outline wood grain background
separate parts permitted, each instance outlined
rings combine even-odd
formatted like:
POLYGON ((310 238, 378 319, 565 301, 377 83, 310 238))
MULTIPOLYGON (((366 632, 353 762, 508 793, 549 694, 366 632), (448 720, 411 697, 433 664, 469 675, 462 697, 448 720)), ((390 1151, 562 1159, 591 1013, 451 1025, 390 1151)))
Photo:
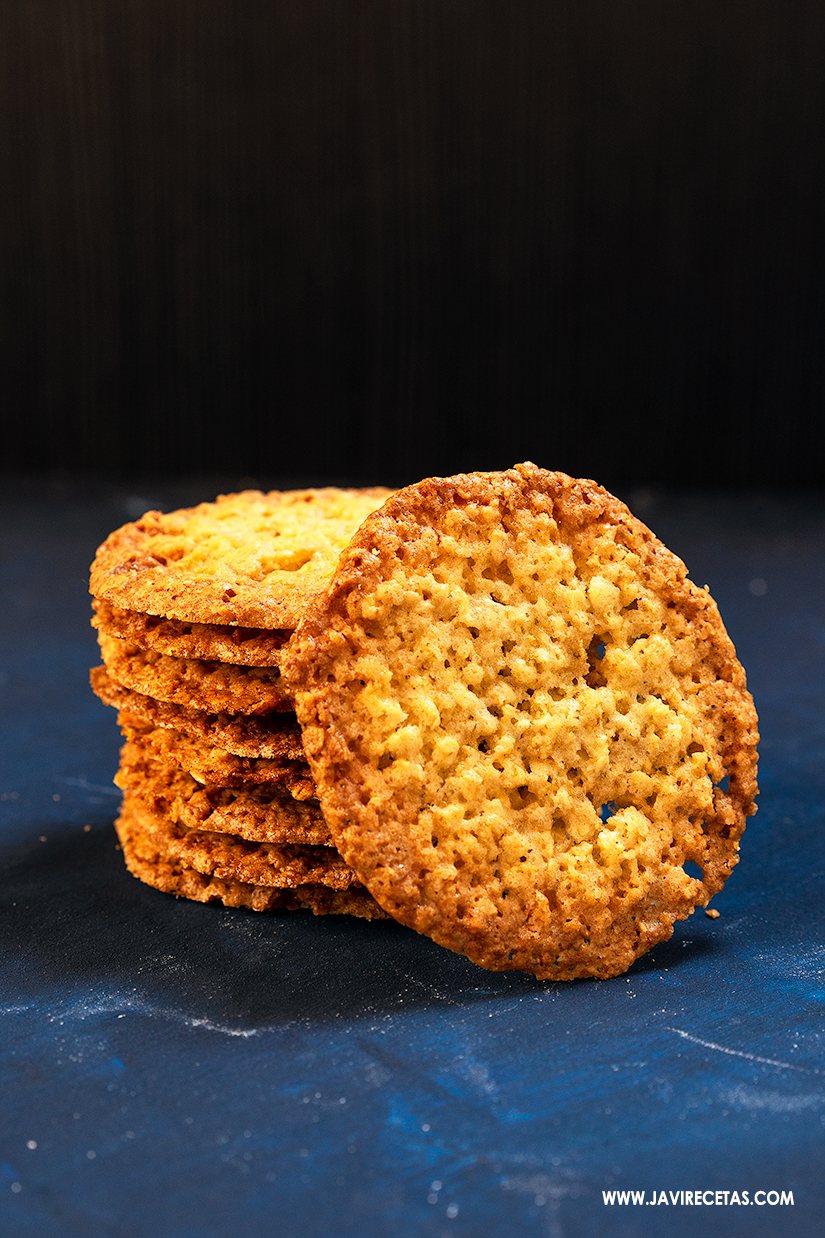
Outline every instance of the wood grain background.
POLYGON ((505 467, 522 458, 601 479, 722 485, 821 485, 825 480, 825 241, 825 6, 814 0, 226 0, 12 0, 0 7, 0 244, 3 289, 0 390, 6 421, 2 462, 6 468, 176 472, 223 469, 317 480, 405 481, 436 472, 505 467))

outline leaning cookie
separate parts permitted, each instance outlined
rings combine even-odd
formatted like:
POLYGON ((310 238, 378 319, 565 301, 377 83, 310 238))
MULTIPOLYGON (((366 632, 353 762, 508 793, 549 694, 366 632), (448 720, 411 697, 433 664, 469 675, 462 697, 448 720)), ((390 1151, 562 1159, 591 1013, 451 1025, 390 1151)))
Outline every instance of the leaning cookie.
POLYGON ((335 845, 381 906, 397 919, 489 969, 521 969, 545 979, 616 976, 721 888, 734 865, 747 816, 755 811, 757 720, 742 668, 712 598, 688 580, 685 567, 617 500, 596 484, 523 464, 507 472, 431 479, 400 492, 365 521, 341 558, 332 582, 301 623, 281 668, 294 697, 313 779, 335 845))

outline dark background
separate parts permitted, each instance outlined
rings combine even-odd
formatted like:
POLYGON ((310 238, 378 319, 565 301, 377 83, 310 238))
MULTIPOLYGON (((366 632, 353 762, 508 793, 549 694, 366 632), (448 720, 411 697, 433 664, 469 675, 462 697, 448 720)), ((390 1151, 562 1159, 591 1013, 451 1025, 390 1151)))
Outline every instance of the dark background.
POLYGON ((7 411, 2 455, 5 469, 131 474, 224 471, 309 480, 408 482, 431 473, 506 467, 521 458, 601 480, 707 486, 820 486, 825 478, 823 423, 825 11, 819 0, 235 0, 16 0, 0 5, 0 245, 3 287, 0 400, 7 411))

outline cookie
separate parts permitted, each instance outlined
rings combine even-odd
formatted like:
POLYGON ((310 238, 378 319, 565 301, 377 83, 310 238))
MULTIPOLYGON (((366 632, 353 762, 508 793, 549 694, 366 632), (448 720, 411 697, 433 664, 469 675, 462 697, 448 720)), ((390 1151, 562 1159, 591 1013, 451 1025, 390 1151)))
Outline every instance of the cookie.
POLYGON ((251 841, 281 844, 331 845, 328 828, 317 804, 298 801, 266 784, 235 788, 202 784, 180 768, 153 758, 138 739, 124 744, 115 782, 117 786, 149 804, 165 818, 190 828, 234 835, 251 841))
POLYGON ((311 910, 315 914, 350 914, 365 918, 386 918, 386 914, 363 888, 357 884, 341 890, 310 883, 291 888, 263 886, 199 872, 165 851, 155 838, 140 803, 126 797, 115 825, 127 867, 135 877, 158 890, 203 903, 218 902, 230 907, 239 907, 257 911, 311 910))
POLYGON ((253 716, 291 710, 292 702, 277 667, 241 667, 220 662, 175 657, 142 649, 134 643, 99 632, 98 638, 104 665, 111 678, 133 690, 164 702, 214 713, 223 712, 253 716))
POLYGON ((711 596, 688 580, 685 567, 622 503, 596 484, 525 464, 506 472, 430 479, 400 492, 365 521, 341 558, 332 582, 301 622, 282 664, 304 734, 304 746, 332 839, 378 903, 396 919, 491 970, 521 969, 543 979, 616 976, 721 888, 734 865, 747 816, 755 811, 757 719, 741 666, 711 596))
POLYGON ((126 713, 120 713, 119 720, 122 732, 127 741, 138 741, 149 755, 162 762, 168 763, 190 774, 199 782, 222 787, 247 788, 262 784, 287 792, 296 800, 304 801, 316 799, 315 788, 307 762, 277 758, 253 758, 238 756, 202 740, 191 738, 167 727, 154 727, 126 713))
POLYGON ((208 741, 209 745, 239 756, 304 760, 301 732, 294 713, 281 712, 257 717, 217 713, 166 703, 124 687, 111 678, 104 666, 91 669, 90 676, 92 688, 103 702, 129 714, 135 720, 174 730, 192 739, 208 741))
POLYGON ((291 630, 267 631, 263 629, 191 623, 119 608, 99 599, 94 599, 92 626, 107 635, 131 642, 146 651, 163 653, 176 657, 216 660, 243 666, 278 667, 282 648, 291 634, 291 630))
POLYGON ((153 511, 113 532, 98 550, 91 569, 90 591, 95 597, 116 607, 178 621, 268 629, 294 629, 307 604, 329 581, 340 553, 365 517, 391 494, 387 489, 347 490, 327 488, 265 494, 254 490, 218 497, 216 501, 165 514, 153 511))
POLYGON ((134 813, 139 815, 143 833, 166 858, 176 860, 202 874, 276 888, 292 888, 304 884, 318 884, 342 891, 360 883, 333 847, 296 844, 277 844, 253 842, 225 834, 193 829, 167 819, 143 796, 128 792, 125 798, 134 813))

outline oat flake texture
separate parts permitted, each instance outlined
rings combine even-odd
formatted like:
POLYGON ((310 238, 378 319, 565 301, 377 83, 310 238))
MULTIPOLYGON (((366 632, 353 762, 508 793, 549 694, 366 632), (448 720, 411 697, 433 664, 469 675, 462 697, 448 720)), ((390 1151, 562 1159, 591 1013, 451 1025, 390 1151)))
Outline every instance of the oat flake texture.
POLYGON ((292 692, 314 781, 334 843, 375 899, 391 916, 488 969, 521 969, 546 979, 616 976, 721 888, 735 863, 746 817, 755 811, 757 719, 741 666, 711 596, 687 580, 686 569, 622 503, 595 484, 524 464, 506 472, 430 479, 399 492, 366 519, 345 551, 330 584, 306 612, 281 664, 292 692))
MULTIPOLYGON (((388 497, 389 490, 347 490, 324 488, 264 494, 255 490, 220 496, 213 502, 164 514, 154 510, 113 532, 99 548, 91 568, 90 589, 96 599, 115 611, 135 611, 179 624, 197 624, 201 639, 200 656, 211 641, 201 625, 238 626, 259 629, 293 629, 307 604, 330 578, 339 554, 366 515, 388 497)), ((217 631, 210 656, 219 656, 226 633, 217 631)), ((195 644, 198 633, 189 633, 195 644)))

